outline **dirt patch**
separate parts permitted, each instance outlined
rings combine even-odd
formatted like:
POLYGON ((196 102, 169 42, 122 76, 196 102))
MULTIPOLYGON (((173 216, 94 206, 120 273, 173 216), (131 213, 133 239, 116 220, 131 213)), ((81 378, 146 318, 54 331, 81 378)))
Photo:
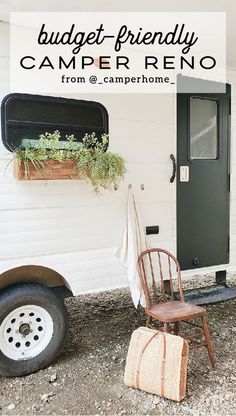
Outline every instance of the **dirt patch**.
MULTIPOLYGON (((7 379, 1 379, 0 396, 0 413, 6 415, 10 414, 19 415, 122 415, 126 414, 143 415, 171 415, 175 414, 184 415, 236 415, 236 407, 234 402, 236 378, 235 366, 236 352, 235 342, 236 330, 236 300, 207 307, 209 325, 213 341, 217 364, 217 368, 214 372, 210 367, 206 350, 202 348, 190 353, 186 399, 180 404, 149 394, 129 388, 123 385, 123 375, 127 350, 131 334, 134 329, 145 324, 145 316, 142 309, 136 310, 133 306, 128 289, 83 296, 67 300, 67 304, 70 321, 70 326, 64 349, 55 363, 49 368, 27 377, 7 379)), ((203 278, 200 283, 204 285, 210 278, 203 278)), ((189 287, 195 284, 191 282, 184 285, 189 287)))

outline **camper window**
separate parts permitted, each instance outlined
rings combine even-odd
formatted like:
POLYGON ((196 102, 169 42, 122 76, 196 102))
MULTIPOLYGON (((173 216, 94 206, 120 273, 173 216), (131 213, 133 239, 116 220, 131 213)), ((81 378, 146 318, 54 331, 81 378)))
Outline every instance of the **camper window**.
POLYGON ((61 149, 67 135, 74 135, 80 143, 86 132, 87 133, 95 132, 98 138, 104 133, 108 133, 108 114, 104 106, 97 102, 36 95, 24 94, 10 94, 3 99, 2 106, 2 139, 6 148, 11 151, 18 147, 24 147, 30 142, 31 147, 37 147, 39 135, 48 132, 59 130, 61 134, 61 149))

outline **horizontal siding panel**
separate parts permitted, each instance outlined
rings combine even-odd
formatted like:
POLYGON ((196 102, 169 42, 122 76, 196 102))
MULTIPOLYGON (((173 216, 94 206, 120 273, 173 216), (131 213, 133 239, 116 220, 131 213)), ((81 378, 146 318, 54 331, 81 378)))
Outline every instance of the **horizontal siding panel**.
POLYGON ((10 58, 6 56, 3 56, 1 49, 0 50, 0 81, 5 82, 9 82, 10 80, 10 58))
POLYGON ((128 120, 124 122, 117 121, 110 122, 110 132, 112 140, 111 143, 111 150, 121 153, 127 162, 138 163, 167 163, 169 160, 169 156, 173 151, 175 139, 175 127, 174 123, 166 123, 161 124, 157 122, 151 124, 148 122, 136 122, 128 120), (125 131, 125 134, 120 135, 120 131, 125 131))
POLYGON ((126 179, 126 184, 122 184, 121 191, 124 186, 128 186, 128 183, 132 184, 133 189, 138 202, 147 204, 160 202, 173 202, 175 195, 175 184, 170 183, 170 177, 172 174, 172 165, 169 161, 168 163, 156 164, 149 164, 147 165, 139 163, 129 164, 129 172, 126 179), (144 190, 140 189, 142 184, 144 185, 144 190))
MULTIPOLYGON (((105 248, 101 250, 78 251, 44 256, 26 257, 19 259, 20 260, 15 259, 11 262, 3 261, 0 262, 0 270, 4 271, 8 269, 29 264, 39 265, 51 268, 61 274, 67 281, 75 295, 83 293, 113 289, 119 287, 128 286, 127 274, 127 270, 115 257, 116 248, 105 248)), ((165 247, 173 252, 174 252, 174 248, 172 242, 165 241, 165 247)))
POLYGON ((1 102, 3 98, 8 94, 9 94, 10 86, 10 80, 4 78, 3 81, 0 77, 0 100, 1 102))
POLYGON ((236 234, 232 234, 234 235, 231 235, 230 242, 230 250, 234 250, 232 251, 236 250, 236 234))
POLYGON ((49 209, 62 210, 64 207, 64 213, 62 213, 62 218, 67 215, 68 210, 86 210, 86 207, 91 207, 93 211, 99 207, 104 207, 104 212, 109 209, 113 210, 120 206, 125 204, 127 200, 128 184, 132 184, 138 203, 145 203, 147 206, 152 203, 158 203, 172 202, 175 196, 173 184, 169 184, 169 166, 164 166, 166 173, 158 174, 158 169, 153 169, 153 175, 155 171, 156 180, 148 181, 148 173, 144 171, 145 173, 138 175, 134 175, 127 178, 126 183, 121 185, 119 190, 115 192, 105 192, 101 195, 96 197, 93 194, 89 185, 85 183, 72 185, 67 183, 59 184, 55 187, 49 183, 45 189, 44 184, 19 184, 11 186, 0 186, 1 191, 0 214, 0 220, 5 221, 5 210, 23 210, 32 211, 40 209, 44 210, 45 208, 49 209), (140 184, 144 184, 144 190, 140 189, 140 184))
POLYGON ((38 255, 43 256, 46 254, 49 255, 57 254, 66 252, 70 252, 74 250, 93 250, 91 249, 110 247, 113 242, 110 235, 108 236, 104 234, 95 235, 87 235, 86 240, 80 237, 76 238, 72 236, 65 238, 62 233, 61 238, 57 239, 53 239, 49 240, 50 236, 45 240, 37 241, 22 240, 21 237, 17 241, 10 244, 4 244, 4 240, 2 241, 1 248, 1 252, 0 256, 1 260, 11 259, 24 257, 27 254, 29 257, 38 255))
POLYGON ((0 204, 0 210, 13 209, 21 209, 50 208, 57 208, 64 207, 66 211, 70 207, 81 207, 105 205, 115 205, 119 200, 119 194, 114 192, 106 192, 101 196, 96 197, 91 190, 91 187, 84 181, 72 181, 75 183, 68 183, 71 181, 60 181, 48 184, 45 186, 42 182, 36 184, 35 181, 31 183, 26 183, 26 182, 17 184, 18 192, 11 193, 9 187, 9 192, 7 192, 7 187, 0 186, 3 190, 1 194, 2 198, 0 204))
POLYGON ((104 232, 107 229, 111 230, 111 227, 115 224, 117 229, 120 225, 120 220, 118 225, 116 225, 120 216, 118 211, 117 214, 113 212, 107 212, 107 213, 104 223, 102 220, 98 221, 97 217, 100 217, 99 212, 94 210, 93 215, 89 217, 85 212, 77 217, 70 216, 71 212, 67 213, 68 218, 63 217, 56 219, 45 219, 41 218, 37 220, 23 220, 19 219, 18 221, 4 221, 0 222, 1 233, 4 233, 4 241, 6 241, 6 237, 20 233, 23 235, 37 233, 36 239, 39 234, 56 232, 62 234, 68 234, 73 235, 79 232, 89 231, 92 232, 100 230, 104 232))
MULTIPOLYGON (((51 211, 45 210, 40 210, 29 212, 21 211, 22 217, 18 211, 6 211, 6 214, 1 216, 0 227, 2 235, 8 235, 21 233, 50 232, 54 230, 73 234, 83 230, 99 230, 108 231, 112 233, 116 230, 120 230, 125 221, 126 213, 126 204, 113 209, 101 207, 97 208, 87 207, 87 209, 73 210, 69 209, 66 214, 59 210, 59 216, 56 209, 51 211), (17 218, 14 217, 17 212, 17 218)), ((151 203, 147 209, 146 204, 138 204, 142 215, 143 224, 150 225, 158 222, 171 224, 173 215, 173 207, 171 203, 151 203)))
MULTIPOLYGON (((159 119, 161 122, 166 123, 174 122, 175 106, 175 95, 173 94, 121 94, 108 94, 98 95, 94 94, 92 99, 95 101, 100 101, 105 105, 108 111, 111 124, 113 120, 123 120, 143 122, 155 122, 159 119)), ((73 98, 81 99, 81 94, 74 94, 73 98)), ((83 95, 84 99, 91 99, 91 95, 83 95)), ((127 133, 120 130, 121 134, 125 135, 127 133)), ((133 132, 134 136, 135 132, 133 132)))
MULTIPOLYGON (((95 241, 99 241, 101 239, 107 240, 107 244, 114 243, 114 239, 117 240, 117 235, 116 228, 114 231, 113 222, 109 221, 100 224, 96 224, 92 227, 88 220, 87 223, 84 227, 80 226, 77 227, 72 224, 68 227, 60 227, 60 223, 57 229, 43 229, 35 231, 31 231, 30 229, 20 232, 20 237, 18 233, 13 232, 9 233, 8 232, 4 233, 4 238, 1 238, 0 246, 3 251, 7 244, 11 244, 13 245, 18 242, 21 242, 21 244, 26 244, 28 243, 33 244, 34 242, 41 243, 43 249, 44 243, 47 244, 47 242, 56 242, 59 240, 63 251, 63 246, 65 241, 70 240, 76 242, 75 248, 82 243, 86 250, 86 243, 92 239, 95 241)), ((1 251, 0 258, 2 254, 1 251)))
MULTIPOLYGON (((68 208, 68 211, 63 208, 52 208, 46 207, 37 209, 8 210, 2 211, 1 216, 1 220, 0 224, 4 226, 5 230, 9 232, 19 226, 22 230, 22 224, 26 224, 27 227, 35 227, 32 229, 39 229, 38 224, 41 223, 40 227, 52 227, 60 224, 61 222, 66 221, 65 225, 66 224, 74 223, 77 224, 83 224, 84 218, 87 221, 91 222, 92 225, 97 222, 100 217, 100 209, 108 216, 111 211, 110 206, 104 208, 104 206, 98 207, 86 206, 88 207, 82 207, 80 211, 78 207, 68 208), (90 214, 91 218, 88 218, 90 214)), ((116 211, 119 216, 119 211, 117 210, 110 215, 116 215, 116 211)), ((123 210, 125 213, 125 206, 123 206, 123 210)))
POLYGON ((163 239, 167 240, 171 240, 173 235, 173 212, 174 208, 172 203, 153 203, 148 206, 141 203, 139 206, 141 216, 144 226, 151 225, 159 225, 159 234, 155 236, 158 241, 163 239))
POLYGON ((10 24, 8 23, 0 22, 0 55, 8 57, 10 54, 10 24))
POLYGON ((235 266, 234 272, 235 270, 236 272, 236 249, 232 249, 231 251, 230 249, 230 264, 231 266, 235 266))
MULTIPOLYGON (((61 253, 75 249, 80 250, 85 250, 103 247, 116 246, 120 243, 125 222, 125 214, 126 208, 124 205, 123 212, 116 211, 104 212, 99 216, 97 212, 92 213, 91 208, 83 212, 83 219, 81 219, 78 212, 78 220, 71 219, 71 223, 68 218, 66 223, 58 223, 58 228, 46 228, 45 223, 38 220, 36 228, 31 222, 23 221, 24 227, 17 228, 17 223, 8 222, 4 227, 0 244, 1 259, 20 257, 26 253, 30 256, 34 256, 37 253, 41 255, 48 254, 61 253), (92 222, 88 219, 93 216, 92 222)), ((144 204, 140 204, 140 209, 144 225, 159 225, 160 229, 158 239, 171 239, 173 231, 172 224, 172 204, 167 203, 163 204, 151 204, 146 211, 144 204), (169 221, 165 220, 169 217, 169 221)), ((49 222, 48 227, 53 227, 49 222)))
POLYGON ((68 282, 74 294, 78 294, 92 291, 105 290, 111 289, 116 287, 127 286, 127 274, 126 270, 115 257, 115 248, 108 248, 108 249, 88 251, 79 252, 79 251, 65 253, 60 255, 53 255, 42 257, 37 256, 32 258, 26 257, 19 260, 20 261, 15 260, 10 264, 5 261, 0 261, 0 269, 3 271, 12 268, 22 266, 26 264, 32 264, 39 265, 51 268, 61 274, 68 282))
POLYGON ((231 214, 231 219, 230 224, 232 232, 236 234, 236 212, 232 213, 231 214))
POLYGON ((230 210, 232 215, 234 215, 235 212, 236 214, 236 200, 233 200, 232 199, 231 204, 230 210))
MULTIPOLYGON (((21 259, 13 260, 11 266, 12 268, 27 264, 31 264, 40 265, 47 267, 51 267, 56 270, 59 264, 61 267, 65 267, 66 264, 72 264, 76 263, 82 264, 87 262, 91 264, 91 258, 94 262, 94 268, 98 261, 100 263, 105 262, 112 258, 115 259, 116 247, 110 247, 108 248, 90 250, 77 251, 76 249, 69 252, 66 252, 62 255, 57 253, 57 254, 50 255, 46 253, 44 256, 38 256, 38 255, 30 257, 26 253, 21 259)), ((9 263, 10 262, 1 260, 0 262, 1 266, 1 270, 8 269, 9 263)))

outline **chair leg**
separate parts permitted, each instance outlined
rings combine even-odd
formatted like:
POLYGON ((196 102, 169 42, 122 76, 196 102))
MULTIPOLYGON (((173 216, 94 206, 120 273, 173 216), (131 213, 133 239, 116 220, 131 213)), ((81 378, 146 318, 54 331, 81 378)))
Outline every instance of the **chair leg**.
POLYGON ((179 322, 175 322, 174 325, 174 334, 177 335, 178 335, 179 331, 179 322))
POLYGON ((213 351, 212 344, 209 332, 207 321, 205 316, 204 314, 201 318, 202 323, 202 327, 204 335, 206 342, 206 344, 210 361, 213 368, 215 368, 215 360, 213 351))
POLYGON ((146 327, 150 327, 151 325, 152 317, 150 316, 148 316, 146 322, 146 327))
POLYGON ((168 332, 168 324, 166 323, 164 323, 164 332, 168 332))

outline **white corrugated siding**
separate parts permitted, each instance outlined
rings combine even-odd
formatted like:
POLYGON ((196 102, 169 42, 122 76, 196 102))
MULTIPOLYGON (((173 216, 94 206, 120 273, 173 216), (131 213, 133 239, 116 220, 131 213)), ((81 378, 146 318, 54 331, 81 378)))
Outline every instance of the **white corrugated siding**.
MULTIPOLYGON (((175 198, 175 185, 169 183, 172 167, 168 155, 174 152, 175 124, 175 97, 171 95, 118 95, 82 96, 82 98, 98 101, 105 105, 109 114, 110 149, 123 155, 127 162, 127 178, 118 191, 104 192, 102 196, 94 196, 86 181, 49 181, 46 185, 42 182, 18 182, 13 178, 11 165, 6 169, 9 159, 2 158, 0 162, 0 266, 2 271, 24 264, 36 264, 53 268, 65 277, 75 294, 84 292, 108 289, 127 285, 126 271, 115 258, 115 252, 121 240, 125 219, 127 191, 130 182, 133 186, 145 225, 160 225, 160 235, 150 237, 150 243, 167 247, 171 250, 175 250, 174 238, 175 232, 174 222, 175 210, 173 202, 175 198), (142 183, 146 187, 143 191, 139 188, 142 183)), ((0 82, 6 86, 1 89, 1 99, 9 90, 8 25, 0 25, 0 39, 4 46, 0 62, 0 82)), ((1 156, 7 155, 7 151, 1 146, 1 156)), ((75 95, 71 98, 81 98, 75 95)))
MULTIPOLYGON (((125 218, 127 187, 130 182, 133 186, 145 225, 160 225, 160 235, 149 237, 150 244, 165 247, 175 253, 176 246, 175 185, 168 182, 172 171, 169 155, 176 152, 176 123, 175 96, 170 94, 117 95, 88 96, 81 97, 103 103, 108 110, 110 130, 110 149, 123 155, 127 162, 128 171, 125 182, 121 185, 118 191, 106 192, 101 196, 94 196, 85 181, 49 181, 46 185, 42 182, 18 182, 12 177, 12 165, 5 169, 9 161, 6 149, 0 144, 0 271, 26 264, 35 264, 50 267, 61 273, 68 282, 75 294, 108 289, 127 285, 126 271, 115 258, 115 251, 121 239, 125 218), (146 187, 143 191, 139 188, 142 183, 146 187)), ((231 268, 236 268, 236 162, 236 93, 236 72, 229 72, 229 81, 232 85, 232 159, 231 228, 231 268)), ((9 92, 9 25, 0 23, 0 99, 9 92)), ((81 98, 76 94, 71 98, 81 98)))

